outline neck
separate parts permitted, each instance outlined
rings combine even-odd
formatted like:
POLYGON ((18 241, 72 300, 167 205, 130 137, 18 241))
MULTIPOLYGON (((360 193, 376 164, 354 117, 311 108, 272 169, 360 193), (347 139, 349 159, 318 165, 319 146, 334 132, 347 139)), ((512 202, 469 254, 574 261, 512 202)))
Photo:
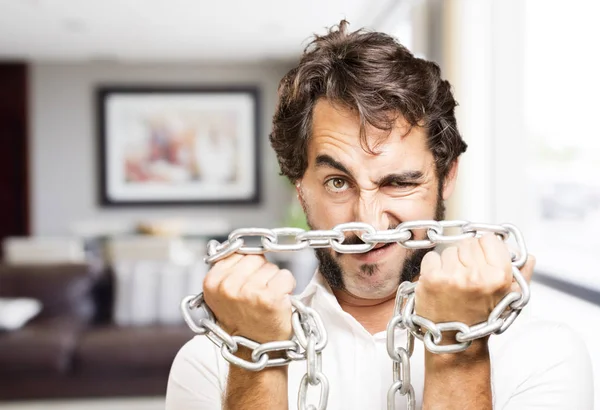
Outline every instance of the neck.
POLYGON ((360 297, 352 294, 346 290, 334 290, 333 292, 340 305, 343 310, 353 316, 369 333, 374 334, 385 330, 390 319, 393 313, 396 293, 395 292, 385 297, 376 299, 369 299, 360 297))

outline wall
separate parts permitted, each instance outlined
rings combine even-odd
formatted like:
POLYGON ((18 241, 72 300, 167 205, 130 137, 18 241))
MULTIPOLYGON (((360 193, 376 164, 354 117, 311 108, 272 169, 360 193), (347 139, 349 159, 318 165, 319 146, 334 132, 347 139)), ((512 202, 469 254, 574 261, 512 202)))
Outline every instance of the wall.
POLYGON ((280 224, 284 208, 290 197, 285 187, 286 181, 280 176, 275 157, 268 143, 271 119, 275 107, 278 82, 288 69, 284 64, 204 66, 200 65, 138 65, 96 62, 75 64, 41 63, 32 65, 30 98, 31 104, 31 169, 32 235, 66 235, 74 223, 90 221, 106 226, 130 224, 143 218, 160 218, 183 217, 201 218, 214 222, 215 218, 225 218, 233 227, 250 225, 268 227, 280 224), (100 208, 97 198, 98 183, 96 142, 97 137, 94 98, 95 87, 100 84, 141 85, 235 85, 259 85, 262 91, 260 132, 262 185, 262 203, 254 206, 205 207, 195 206, 172 208, 100 208))

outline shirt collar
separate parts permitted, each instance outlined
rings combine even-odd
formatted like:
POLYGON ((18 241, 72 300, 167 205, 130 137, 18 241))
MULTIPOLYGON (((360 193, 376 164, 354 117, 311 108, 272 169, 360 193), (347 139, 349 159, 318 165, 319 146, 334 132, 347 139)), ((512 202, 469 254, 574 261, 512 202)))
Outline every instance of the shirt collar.
POLYGON ((318 269, 317 269, 313 275, 313 276, 305 288, 297 297, 297 299, 304 300, 312 296, 320 289, 325 292, 330 293, 333 297, 333 293, 330 287, 318 269))
POLYGON ((327 312, 319 312, 322 314, 324 313, 339 324, 340 319, 353 330, 353 333, 360 334, 364 337, 377 340, 385 339, 386 335, 385 331, 372 335, 353 317, 342 309, 330 286, 317 268, 310 281, 305 288, 297 297, 303 303, 311 304, 319 310, 325 308, 327 312))

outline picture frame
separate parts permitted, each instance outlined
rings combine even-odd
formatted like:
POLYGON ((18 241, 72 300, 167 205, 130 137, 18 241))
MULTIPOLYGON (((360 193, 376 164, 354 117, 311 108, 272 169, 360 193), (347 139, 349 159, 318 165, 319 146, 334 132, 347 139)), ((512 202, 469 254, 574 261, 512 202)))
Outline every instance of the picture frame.
POLYGON ((259 89, 253 86, 241 87, 147 87, 101 86, 96 89, 98 128, 99 197, 102 206, 163 206, 186 205, 255 204, 260 202, 259 89))

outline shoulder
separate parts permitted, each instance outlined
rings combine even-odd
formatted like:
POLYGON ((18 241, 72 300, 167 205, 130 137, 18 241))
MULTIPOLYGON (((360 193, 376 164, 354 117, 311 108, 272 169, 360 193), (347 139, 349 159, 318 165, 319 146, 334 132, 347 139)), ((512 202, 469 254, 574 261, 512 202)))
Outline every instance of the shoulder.
MULTIPOLYGON (((498 356, 509 356, 517 354, 527 354, 530 359, 529 362, 535 362, 535 358, 550 353, 557 359, 570 357, 575 358, 580 357, 589 360, 587 348, 581 337, 571 328, 563 323, 539 319, 532 317, 516 319, 512 327, 507 330, 504 334, 491 337, 490 346, 492 353, 498 356)), ((544 361, 549 360, 546 356, 544 361)))
POLYGON ((192 370, 204 374, 217 376, 221 368, 219 361, 220 355, 217 347, 205 336, 196 336, 183 345, 175 357, 171 371, 172 374, 179 371, 186 372, 192 370))
POLYGON ((226 377, 226 370, 224 365, 220 360, 220 355, 216 346, 206 336, 195 336, 180 349, 173 362, 170 373, 167 390, 167 408, 192 408, 191 403, 208 403, 215 405, 220 402, 220 397, 226 377), (186 403, 190 407, 181 406, 181 403, 186 403))
POLYGON ((529 408, 536 405, 545 406, 550 409, 558 408, 576 396, 581 407, 569 407, 587 409, 593 394, 593 381, 591 363, 587 347, 581 337, 566 324, 533 318, 522 318, 525 320, 517 320, 503 335, 493 336, 490 340, 490 351, 492 362, 492 372, 497 399, 502 403, 521 406, 513 408, 529 408))

